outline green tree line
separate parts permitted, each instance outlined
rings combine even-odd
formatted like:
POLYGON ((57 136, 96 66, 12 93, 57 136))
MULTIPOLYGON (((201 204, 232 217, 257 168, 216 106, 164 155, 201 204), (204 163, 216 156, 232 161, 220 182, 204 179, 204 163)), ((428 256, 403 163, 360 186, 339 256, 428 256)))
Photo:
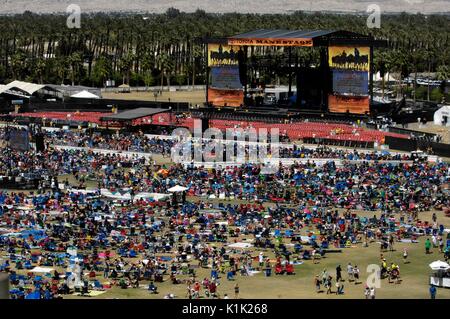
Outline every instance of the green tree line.
POLYGON ((66 26, 67 16, 54 14, 40 15, 29 12, 19 15, 0 17, 0 84, 16 79, 44 83, 62 83, 104 86, 106 79, 114 79, 117 85, 123 83, 134 85, 201 84, 205 82, 205 46, 201 40, 205 37, 224 37, 257 29, 301 29, 344 30, 373 35, 378 39, 388 40, 388 48, 375 49, 375 69, 401 73, 406 75, 412 72, 436 71, 443 78, 449 77, 450 54, 450 30, 449 17, 444 15, 399 14, 383 15, 380 29, 369 29, 366 25, 367 15, 338 15, 319 13, 296 12, 288 15, 276 14, 267 15, 230 13, 224 14, 207 13, 201 10, 189 14, 172 8, 164 14, 85 14, 81 16, 81 29, 71 29, 66 26))

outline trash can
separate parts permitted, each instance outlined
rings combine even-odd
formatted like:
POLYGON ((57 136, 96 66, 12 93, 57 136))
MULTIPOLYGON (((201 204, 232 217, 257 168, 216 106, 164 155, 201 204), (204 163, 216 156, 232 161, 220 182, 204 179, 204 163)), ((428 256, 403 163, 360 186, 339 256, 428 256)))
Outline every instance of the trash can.
POLYGON ((5 273, 0 273, 0 299, 9 299, 9 275, 5 273))

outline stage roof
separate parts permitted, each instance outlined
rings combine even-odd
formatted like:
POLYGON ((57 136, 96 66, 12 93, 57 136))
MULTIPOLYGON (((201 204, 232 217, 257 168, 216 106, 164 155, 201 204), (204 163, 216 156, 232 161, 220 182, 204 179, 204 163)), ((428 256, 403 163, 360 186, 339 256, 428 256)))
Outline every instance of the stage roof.
POLYGON ((107 116, 101 118, 102 121, 130 121, 136 119, 154 115, 167 112, 171 110, 169 109, 155 108, 135 108, 137 109, 128 110, 120 113, 107 116))
POLYGON ((228 37, 228 45, 259 46, 303 46, 308 47, 320 45, 326 45, 342 43, 354 43, 367 44, 372 42, 374 40, 369 36, 348 31, 332 30, 294 30, 272 29, 260 29, 228 37))

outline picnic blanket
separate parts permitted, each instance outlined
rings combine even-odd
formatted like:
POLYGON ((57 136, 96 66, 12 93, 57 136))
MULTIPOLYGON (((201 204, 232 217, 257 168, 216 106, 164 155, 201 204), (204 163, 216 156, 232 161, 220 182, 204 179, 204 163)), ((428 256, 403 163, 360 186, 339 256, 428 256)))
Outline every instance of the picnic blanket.
MULTIPOLYGON (((103 294, 107 292, 105 291, 92 290, 90 291, 86 294, 84 294, 84 296, 93 297, 95 297, 103 294)), ((82 294, 78 292, 74 292, 76 293, 72 293, 72 295, 77 296, 82 296, 82 294)))
POLYGON ((237 242, 239 243, 234 243, 229 245, 228 247, 233 248, 248 248, 253 247, 253 245, 249 243, 237 242))

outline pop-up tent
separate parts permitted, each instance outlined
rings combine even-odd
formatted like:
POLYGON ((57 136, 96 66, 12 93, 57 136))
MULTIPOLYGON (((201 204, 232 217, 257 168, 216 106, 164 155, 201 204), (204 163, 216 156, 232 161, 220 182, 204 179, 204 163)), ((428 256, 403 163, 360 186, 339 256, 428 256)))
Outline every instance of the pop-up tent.
POLYGON ((182 192, 188 190, 188 188, 178 185, 177 185, 173 187, 168 189, 169 192, 182 192))
POLYGON ((72 98, 76 98, 91 99, 99 99, 99 96, 96 95, 88 91, 84 90, 75 94, 71 95, 72 98))
POLYGON ((442 107, 437 110, 434 114, 434 123, 435 125, 446 126, 450 126, 450 105, 443 105, 442 107))
POLYGON ((438 260, 439 261, 435 261, 430 264, 429 265, 432 270, 445 270, 450 269, 450 265, 448 263, 438 260))

